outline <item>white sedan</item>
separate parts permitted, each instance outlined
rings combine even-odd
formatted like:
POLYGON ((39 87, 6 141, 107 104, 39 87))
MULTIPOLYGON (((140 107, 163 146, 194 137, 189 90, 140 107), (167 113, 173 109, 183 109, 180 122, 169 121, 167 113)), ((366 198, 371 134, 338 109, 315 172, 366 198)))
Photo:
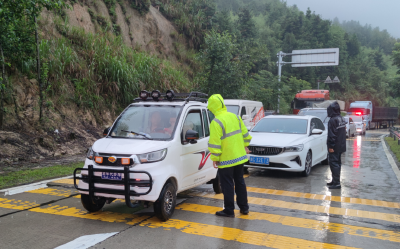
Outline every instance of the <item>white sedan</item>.
POLYGON ((249 161, 245 165, 245 167, 298 172, 302 172, 303 176, 307 176, 311 173, 311 168, 319 163, 328 164, 327 139, 327 131, 322 121, 318 117, 312 116, 275 115, 263 117, 250 132, 252 139, 249 148, 251 152, 248 156, 249 161))

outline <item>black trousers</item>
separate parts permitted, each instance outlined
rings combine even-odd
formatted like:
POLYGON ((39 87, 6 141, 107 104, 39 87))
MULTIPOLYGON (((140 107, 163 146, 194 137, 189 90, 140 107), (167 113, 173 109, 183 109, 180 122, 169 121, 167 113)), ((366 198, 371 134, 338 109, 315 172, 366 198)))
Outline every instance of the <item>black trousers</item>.
POLYGON ((236 200, 237 204, 241 210, 247 210, 249 209, 247 197, 247 192, 245 182, 243 176, 243 164, 235 166, 226 168, 218 169, 218 174, 220 179, 222 191, 224 196, 224 212, 228 214, 234 214, 235 205, 234 204, 234 193, 236 193, 236 200))
POLYGON ((340 183, 341 164, 341 152, 332 152, 334 153, 329 153, 329 162, 332 175, 332 181, 335 185, 339 185, 340 183))

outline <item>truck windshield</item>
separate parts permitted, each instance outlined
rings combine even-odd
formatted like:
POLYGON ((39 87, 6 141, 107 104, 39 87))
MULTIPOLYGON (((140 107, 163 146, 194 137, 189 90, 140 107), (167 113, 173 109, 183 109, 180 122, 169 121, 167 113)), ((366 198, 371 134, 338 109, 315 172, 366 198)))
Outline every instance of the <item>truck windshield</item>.
POLYGON ((238 115, 239 110, 239 106, 237 105, 226 105, 227 109, 227 111, 236 114, 234 115, 238 115))
POLYGON ((277 133, 302 134, 306 134, 307 130, 307 123, 308 123, 306 119, 302 119, 280 118, 263 118, 265 119, 261 119, 253 129, 252 132, 256 132, 277 133))
POLYGON ((295 109, 312 108, 314 103, 320 103, 323 101, 308 100, 310 101, 306 100, 301 100, 295 99, 294 102, 294 109, 295 109))
POLYGON ((181 109, 181 106, 141 105, 134 105, 126 109, 114 125, 110 134, 112 137, 116 137, 140 139, 150 138, 156 140, 167 140, 171 138, 176 128, 177 119, 181 109))

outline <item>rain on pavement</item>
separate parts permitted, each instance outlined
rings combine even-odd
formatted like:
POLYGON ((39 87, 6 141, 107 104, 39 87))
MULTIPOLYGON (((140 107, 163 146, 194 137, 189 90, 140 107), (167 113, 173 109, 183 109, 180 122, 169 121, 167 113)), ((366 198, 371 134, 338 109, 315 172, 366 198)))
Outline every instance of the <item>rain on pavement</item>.
POLYGON ((49 183, 47 188, 37 189, 14 195, 0 196, 0 248, 55 248, 85 235, 112 233, 117 233, 91 248, 400 248, 400 185, 391 167, 381 144, 381 136, 388 133, 386 130, 367 131, 367 136, 358 136, 347 140, 347 152, 342 155, 342 190, 329 190, 325 184, 330 178, 329 165, 318 165, 313 168, 310 177, 302 177, 296 173, 251 169, 246 178, 250 208, 250 215, 241 215, 238 211, 235 218, 218 217, 213 214, 223 208, 222 194, 214 194, 211 185, 204 185, 179 194, 179 203, 172 218, 166 222, 161 222, 153 215, 151 207, 135 213, 119 200, 105 206, 102 211, 95 213, 86 212, 80 202, 80 196, 72 186, 72 179, 67 179, 49 183))

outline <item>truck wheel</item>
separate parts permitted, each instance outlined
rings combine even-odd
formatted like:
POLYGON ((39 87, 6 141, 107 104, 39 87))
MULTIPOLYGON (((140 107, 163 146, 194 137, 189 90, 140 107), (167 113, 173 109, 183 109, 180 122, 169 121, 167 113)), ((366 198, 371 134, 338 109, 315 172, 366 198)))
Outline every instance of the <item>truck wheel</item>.
POLYGON ((91 199, 89 195, 81 194, 81 202, 84 208, 89 212, 96 212, 101 210, 105 204, 106 202, 106 198, 102 197, 96 197, 95 195, 94 199, 91 199))
POLYGON ((155 214, 161 221, 165 221, 169 220, 172 216, 174 212, 176 204, 176 190, 173 184, 171 183, 166 183, 163 188, 158 199, 154 204, 154 210, 155 214))
POLYGON ((220 194, 222 193, 222 189, 220 183, 220 179, 218 173, 217 174, 217 175, 215 179, 213 179, 213 189, 216 194, 220 194))
POLYGON ((311 151, 309 151, 306 157, 305 166, 305 168, 303 172, 302 171, 302 176, 306 177, 309 176, 310 172, 311 172, 312 164, 312 156, 311 151))

